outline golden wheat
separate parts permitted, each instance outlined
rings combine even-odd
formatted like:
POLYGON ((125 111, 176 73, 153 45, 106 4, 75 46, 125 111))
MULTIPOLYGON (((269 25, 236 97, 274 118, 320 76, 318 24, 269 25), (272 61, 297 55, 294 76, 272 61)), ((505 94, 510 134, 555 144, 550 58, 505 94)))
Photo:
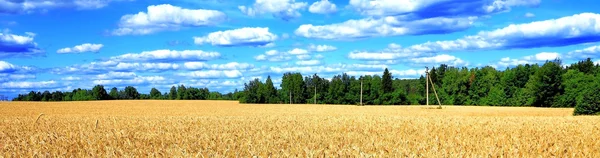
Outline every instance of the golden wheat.
POLYGON ((573 109, 447 106, 442 109, 427 109, 420 106, 352 106, 330 105, 247 105, 224 101, 96 101, 92 102, 58 102, 54 103, 24 102, 0 103, 0 157, 92 157, 125 156, 146 157, 150 156, 217 157, 344 157, 348 156, 365 157, 600 157, 600 118, 591 116, 571 117, 573 109), (37 120, 40 116, 44 113, 44 119, 37 120), (38 122, 32 127, 31 122, 38 122))

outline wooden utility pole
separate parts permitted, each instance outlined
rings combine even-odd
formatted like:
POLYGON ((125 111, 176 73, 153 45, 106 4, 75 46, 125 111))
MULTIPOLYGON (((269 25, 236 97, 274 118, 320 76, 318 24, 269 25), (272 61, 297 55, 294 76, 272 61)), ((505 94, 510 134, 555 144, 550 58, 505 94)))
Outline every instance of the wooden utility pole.
POLYGON ((438 102, 439 106, 440 109, 441 107, 441 103, 437 94, 436 89, 435 91, 435 86, 433 82, 430 77, 428 67, 426 67, 426 96, 427 102, 426 100, 427 107, 429 104, 429 94, 428 89, 429 91, 428 85, 431 84, 436 98, 438 102))
POLYGON ((292 93, 290 89, 290 104, 292 104, 292 93))
POLYGON ((362 101, 363 95, 363 82, 361 77, 361 87, 360 100, 360 104, 362 107, 363 103, 363 99, 362 101))
POLYGON ((426 104, 428 107, 429 103, 429 91, 428 93, 429 87, 428 89, 429 81, 428 83, 429 79, 429 74, 428 76, 429 72, 428 67, 426 67, 426 104))

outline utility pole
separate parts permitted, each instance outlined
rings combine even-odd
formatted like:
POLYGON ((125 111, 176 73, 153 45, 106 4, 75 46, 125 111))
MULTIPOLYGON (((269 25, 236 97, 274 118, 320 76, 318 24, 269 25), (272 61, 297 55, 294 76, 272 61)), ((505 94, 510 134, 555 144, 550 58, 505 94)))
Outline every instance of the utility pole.
POLYGON ((435 86, 433 82, 430 77, 428 69, 428 67, 426 67, 426 85, 427 89, 426 91, 427 107, 429 104, 429 94, 428 89, 429 91, 428 85, 431 84, 436 98, 438 102, 440 110, 442 107, 441 108, 441 103, 439 99, 439 98, 435 89, 435 86))
POLYGON ((430 89, 428 87, 429 83, 429 74, 428 76, 429 72, 427 65, 426 68, 426 104, 428 107, 429 103, 429 94, 428 90, 430 89))
POLYGON ((362 101, 363 95, 363 81, 361 76, 361 87, 360 102, 361 107, 363 104, 363 99, 362 101))
POLYGON ((317 94, 316 88, 316 84, 315 83, 314 92, 314 104, 317 104, 316 100, 317 94))
POLYGON ((290 89, 290 104, 292 104, 292 93, 290 89))

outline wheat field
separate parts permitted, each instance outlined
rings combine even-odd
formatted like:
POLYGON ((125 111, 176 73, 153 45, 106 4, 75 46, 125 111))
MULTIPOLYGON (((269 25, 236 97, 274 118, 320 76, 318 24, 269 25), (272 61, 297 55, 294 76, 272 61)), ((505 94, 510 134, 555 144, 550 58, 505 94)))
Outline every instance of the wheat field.
POLYGON ((442 109, 431 109, 420 106, 354 106, 332 105, 255 105, 226 101, 92 101, 88 102, 0 102, 0 157, 161 157, 170 156, 197 157, 358 157, 600 157, 600 117, 586 116, 571 116, 573 109, 561 109, 514 107, 479 107, 447 106, 442 109))

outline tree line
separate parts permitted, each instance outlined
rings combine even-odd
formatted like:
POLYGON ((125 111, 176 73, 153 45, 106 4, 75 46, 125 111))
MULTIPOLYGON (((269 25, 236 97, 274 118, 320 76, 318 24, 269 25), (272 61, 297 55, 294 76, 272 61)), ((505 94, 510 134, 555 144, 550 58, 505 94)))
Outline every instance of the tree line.
MULTIPOLYGON (((225 94, 217 92, 211 92, 206 88, 185 87, 183 84, 177 87, 173 86, 168 93, 161 93, 157 88, 152 88, 149 94, 141 94, 133 86, 127 86, 122 91, 114 87, 107 92, 102 85, 96 85, 92 90, 76 89, 71 92, 36 92, 32 91, 27 94, 20 94, 13 101, 71 101, 135 99, 182 100, 238 100, 242 103, 329 104, 347 104, 354 105, 359 104, 362 84, 362 101, 364 105, 422 105, 426 103, 426 81, 424 75, 417 79, 394 79, 392 74, 386 68, 382 75, 349 76, 345 73, 333 76, 330 80, 321 77, 316 74, 305 76, 299 73, 290 72, 283 74, 281 83, 277 89, 269 75, 264 82, 256 78, 245 84, 243 91, 236 91, 225 94)), ((537 64, 525 64, 502 70, 498 70, 490 66, 473 68, 448 66, 443 64, 430 70, 429 76, 435 85, 441 104, 446 105, 520 106, 547 107, 575 107, 575 114, 600 114, 600 78, 600 65, 594 64, 589 58, 564 67, 559 59, 548 61, 541 65, 537 64)), ((435 97, 430 97, 429 104, 438 104, 435 97)), ((429 92, 433 93, 431 85, 429 92)))
POLYGON ((59 91, 51 92, 47 91, 41 92, 32 91, 27 94, 20 94, 12 101, 80 101, 103 100, 146 100, 150 99, 157 100, 238 100, 241 93, 237 91, 224 94, 215 91, 211 92, 206 88, 202 88, 186 87, 182 85, 176 87, 172 86, 169 92, 161 93, 158 89, 154 88, 151 89, 149 94, 145 94, 139 93, 135 87, 128 86, 121 90, 115 87, 111 88, 108 92, 103 85, 96 85, 90 90, 77 88, 70 92, 63 92, 59 91))
MULTIPOLYGON (((600 83, 600 66, 594 64, 589 58, 564 67, 561 60, 547 61, 543 64, 524 64, 502 70, 498 70, 490 66, 479 68, 453 67, 443 64, 430 70, 430 77, 435 85, 441 104, 448 105, 517 106, 550 107, 575 107, 575 114, 600 114, 600 83)), ((252 80, 244 85, 243 95, 239 98, 241 103, 286 103, 303 104, 307 103, 316 104, 359 104, 360 100, 361 83, 363 88, 363 105, 422 105, 426 103, 425 86, 426 81, 424 75, 417 79, 394 79, 386 68, 381 76, 377 75, 350 76, 345 73, 335 76, 330 80, 322 78, 316 74, 304 77, 299 73, 283 73, 282 82, 278 90, 268 76, 264 83, 258 79, 252 80)), ((430 104, 438 104, 437 100, 430 94, 430 104)), ((434 93, 431 86, 430 93, 434 93)))

